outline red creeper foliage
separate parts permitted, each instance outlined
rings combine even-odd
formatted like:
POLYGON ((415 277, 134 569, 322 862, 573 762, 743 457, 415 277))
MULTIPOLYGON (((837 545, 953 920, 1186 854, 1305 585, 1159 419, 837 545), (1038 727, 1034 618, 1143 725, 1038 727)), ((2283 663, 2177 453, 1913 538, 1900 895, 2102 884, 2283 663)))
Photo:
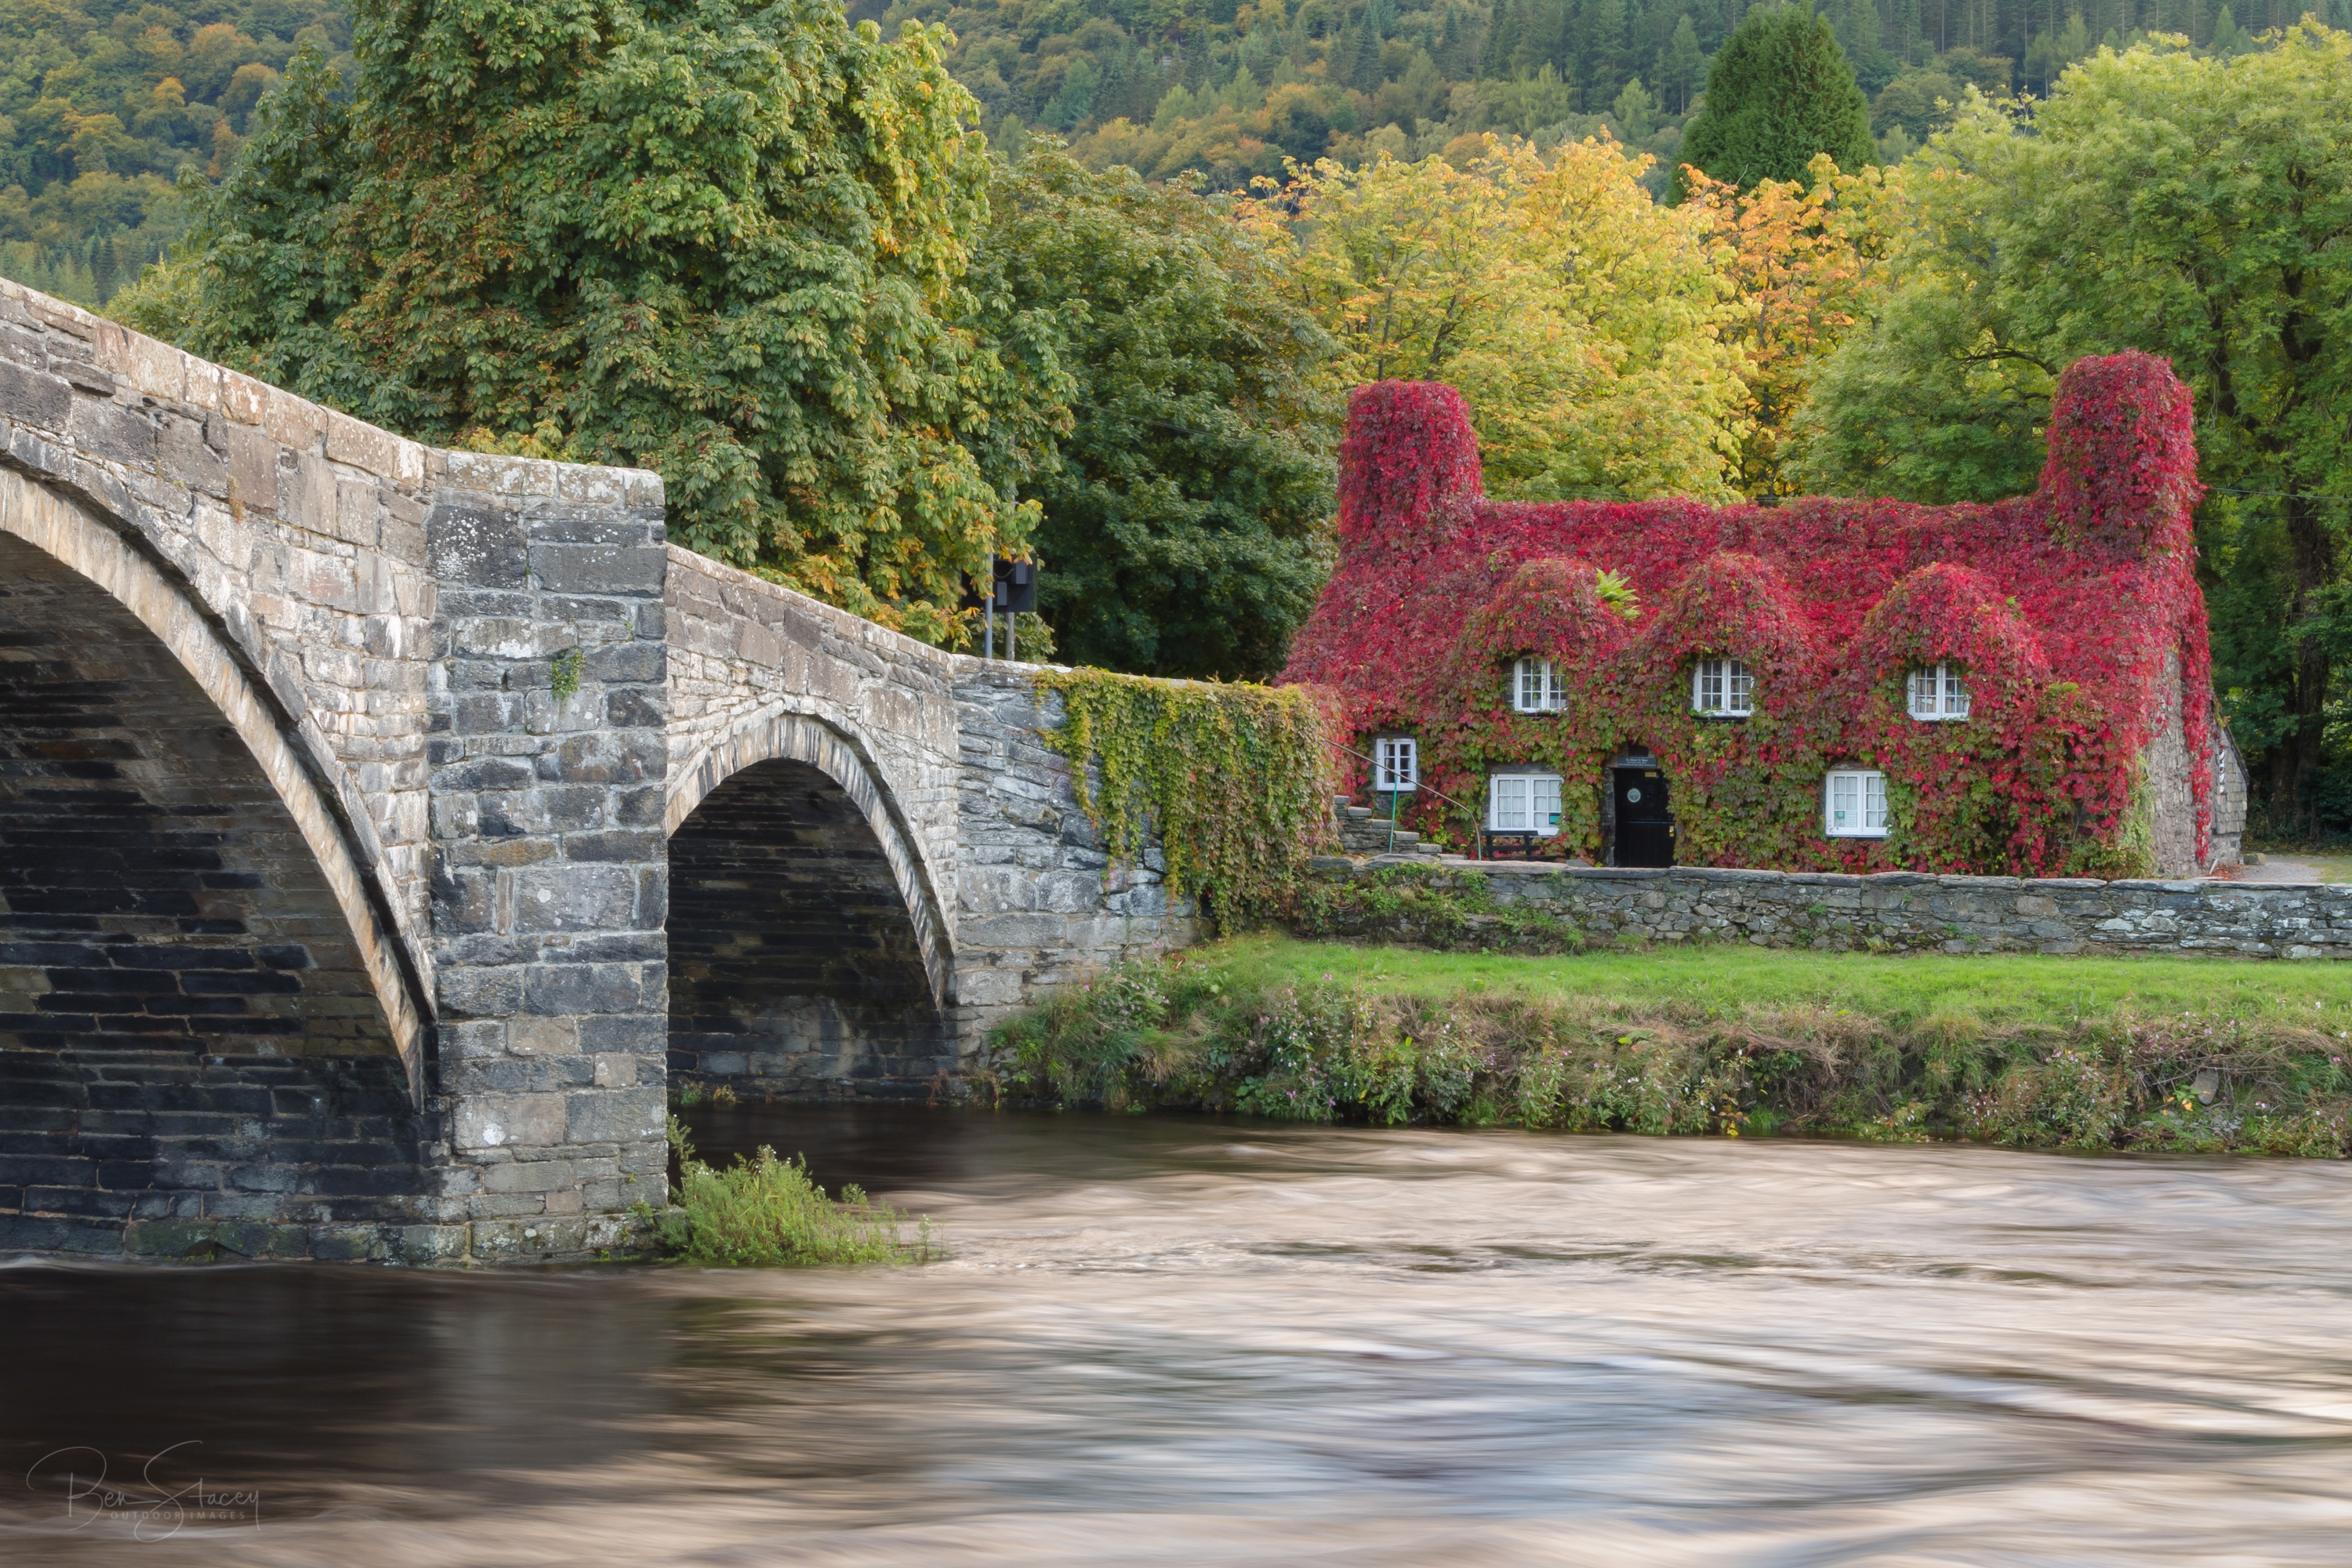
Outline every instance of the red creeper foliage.
MULTIPOLYGON (((1811 869, 2131 876, 2156 868, 2135 797, 2147 751, 2176 710, 2189 763, 2198 864, 2209 859, 2214 731, 2206 610, 2194 576, 2189 513, 2199 496, 2189 394, 2162 358, 2136 353, 2079 362, 2061 379, 2042 488, 2011 501, 1933 508, 1885 500, 1806 499, 1776 507, 1711 508, 1690 502, 1501 504, 1482 499, 1475 440, 1460 395, 1442 384, 1384 383, 1354 392, 1341 458, 1340 565, 1297 640, 1284 680, 1331 688, 1360 742, 1382 732, 1420 738, 1423 780, 1436 792, 1475 804, 1492 770, 1536 766, 1563 775, 1559 855, 1598 853, 1604 771, 1617 755, 1652 752, 1672 779, 1682 862, 1811 869), (1827 838, 1822 829, 1822 775, 1835 766, 1877 768, 1887 775, 1891 831, 1884 839, 1827 838), (1731 720, 1692 712, 1690 669, 1703 657, 1742 659, 1754 679, 1753 714, 1731 720), (1921 722, 1906 709, 1909 672, 1939 662, 1964 668, 1972 701, 1965 721, 1921 722), (1568 700, 1560 713, 1514 712, 1507 672, 1522 656, 1555 659, 1568 700), (1639 608, 1601 595, 1601 571, 1627 580, 1639 608)), ((1475 825, 1425 792, 1412 825, 1458 844, 1475 825)))

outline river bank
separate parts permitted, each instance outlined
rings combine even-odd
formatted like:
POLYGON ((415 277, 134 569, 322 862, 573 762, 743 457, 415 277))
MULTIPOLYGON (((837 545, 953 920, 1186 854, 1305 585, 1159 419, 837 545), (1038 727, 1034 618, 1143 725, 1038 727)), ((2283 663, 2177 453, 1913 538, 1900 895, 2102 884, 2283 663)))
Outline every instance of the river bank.
POLYGON ((1786 1133, 1905 1142, 1954 1140, 2082 1150, 2129 1149, 2344 1157, 2352 1123, 2352 1008, 2340 970, 2168 956, 1916 955, 1819 954, 1739 947, 1538 956, 1451 953, 1256 936, 1211 944, 1075 989, 1000 1031, 987 1091, 1003 1102, 1240 1110, 1291 1120, 1439 1123, 1730 1136, 1786 1133))

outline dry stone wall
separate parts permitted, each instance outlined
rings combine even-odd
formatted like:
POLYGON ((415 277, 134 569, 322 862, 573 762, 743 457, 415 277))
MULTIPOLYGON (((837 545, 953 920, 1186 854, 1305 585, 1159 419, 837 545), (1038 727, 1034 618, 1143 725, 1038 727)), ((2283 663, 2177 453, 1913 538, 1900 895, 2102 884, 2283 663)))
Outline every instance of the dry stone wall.
MULTIPOLYGON (((2352 885, 2234 884, 2225 881, 2036 879, 1892 872, 1866 876, 1691 868, 1625 869, 1446 859, 1439 874, 1484 878, 1499 906, 1554 915, 1598 941, 1719 942, 1831 952, 2165 952, 2289 959, 2352 958, 2352 885)), ((1344 879, 1381 874, 1377 865, 1335 857, 1316 861, 1318 875, 1344 879)))

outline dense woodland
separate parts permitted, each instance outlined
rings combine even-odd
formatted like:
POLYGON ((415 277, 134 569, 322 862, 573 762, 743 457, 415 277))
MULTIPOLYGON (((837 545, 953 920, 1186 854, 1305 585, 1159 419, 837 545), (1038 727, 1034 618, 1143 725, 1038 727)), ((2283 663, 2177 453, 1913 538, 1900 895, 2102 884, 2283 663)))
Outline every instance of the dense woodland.
POLYGON ((681 542, 938 641, 971 637, 961 586, 992 551, 1046 559, 1045 619, 1022 645, 1122 669, 1232 677, 1270 673, 1325 574, 1337 418, 1347 386, 1381 376, 1448 380, 1470 395, 1494 493, 1530 499, 1883 494, 1940 502, 2031 489, 2055 375, 2077 355, 2139 347, 2168 356, 2195 392, 2206 499, 2198 533, 2224 707, 2281 831, 2352 831, 2352 0, 2205 7, 2204 0, 1520 0, 1180 5, 716 0, 258 0, 140 5, 28 0, 0 14, 0 270, 394 428, 446 443, 661 468, 681 542))
MULTIPOLYGON (((1284 174, 1284 159, 1421 158, 1487 131, 1551 145, 1602 132, 1658 159, 1644 179, 1663 191, 1709 65, 1749 0, 1307 0, 1261 5, 1120 0, 854 1, 850 19, 945 24, 947 68, 980 103, 980 122, 1001 145, 1042 129, 1062 135, 1089 168, 1127 165, 1157 181, 1196 170, 1219 189, 1284 174)), ((20 0, 0 10, 0 40, 11 61, 0 78, 0 257, 9 275, 84 303, 101 303, 175 239, 187 220, 174 184, 184 167, 217 180, 245 133, 249 114, 303 41, 347 59, 352 27, 339 0, 20 0)), ((2226 55, 2311 10, 2335 26, 2352 27, 2352 0, 2239 0, 2239 5, 2180 0, 1822 0, 1866 95, 1880 157, 1895 163, 1945 121, 1968 88, 2042 94, 2065 65, 2146 33, 2178 33, 2226 55)))

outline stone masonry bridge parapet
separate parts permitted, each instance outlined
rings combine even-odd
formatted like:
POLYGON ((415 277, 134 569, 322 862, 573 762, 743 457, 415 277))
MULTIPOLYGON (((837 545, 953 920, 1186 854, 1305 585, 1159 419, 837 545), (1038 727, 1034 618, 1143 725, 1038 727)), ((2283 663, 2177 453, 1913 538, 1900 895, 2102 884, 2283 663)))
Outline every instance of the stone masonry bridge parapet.
POLYGON ((992 1024, 1055 983, 1192 940, 1195 922, 1155 869, 1109 866, 1040 729, 1059 722, 1024 670, 945 653, 665 542, 661 484, 654 474, 425 448, 0 280, 0 1249, 483 1260, 583 1257, 627 1243, 631 1206, 665 1194, 664 1086, 674 1068, 805 1095, 925 1093, 969 1068, 992 1024))

